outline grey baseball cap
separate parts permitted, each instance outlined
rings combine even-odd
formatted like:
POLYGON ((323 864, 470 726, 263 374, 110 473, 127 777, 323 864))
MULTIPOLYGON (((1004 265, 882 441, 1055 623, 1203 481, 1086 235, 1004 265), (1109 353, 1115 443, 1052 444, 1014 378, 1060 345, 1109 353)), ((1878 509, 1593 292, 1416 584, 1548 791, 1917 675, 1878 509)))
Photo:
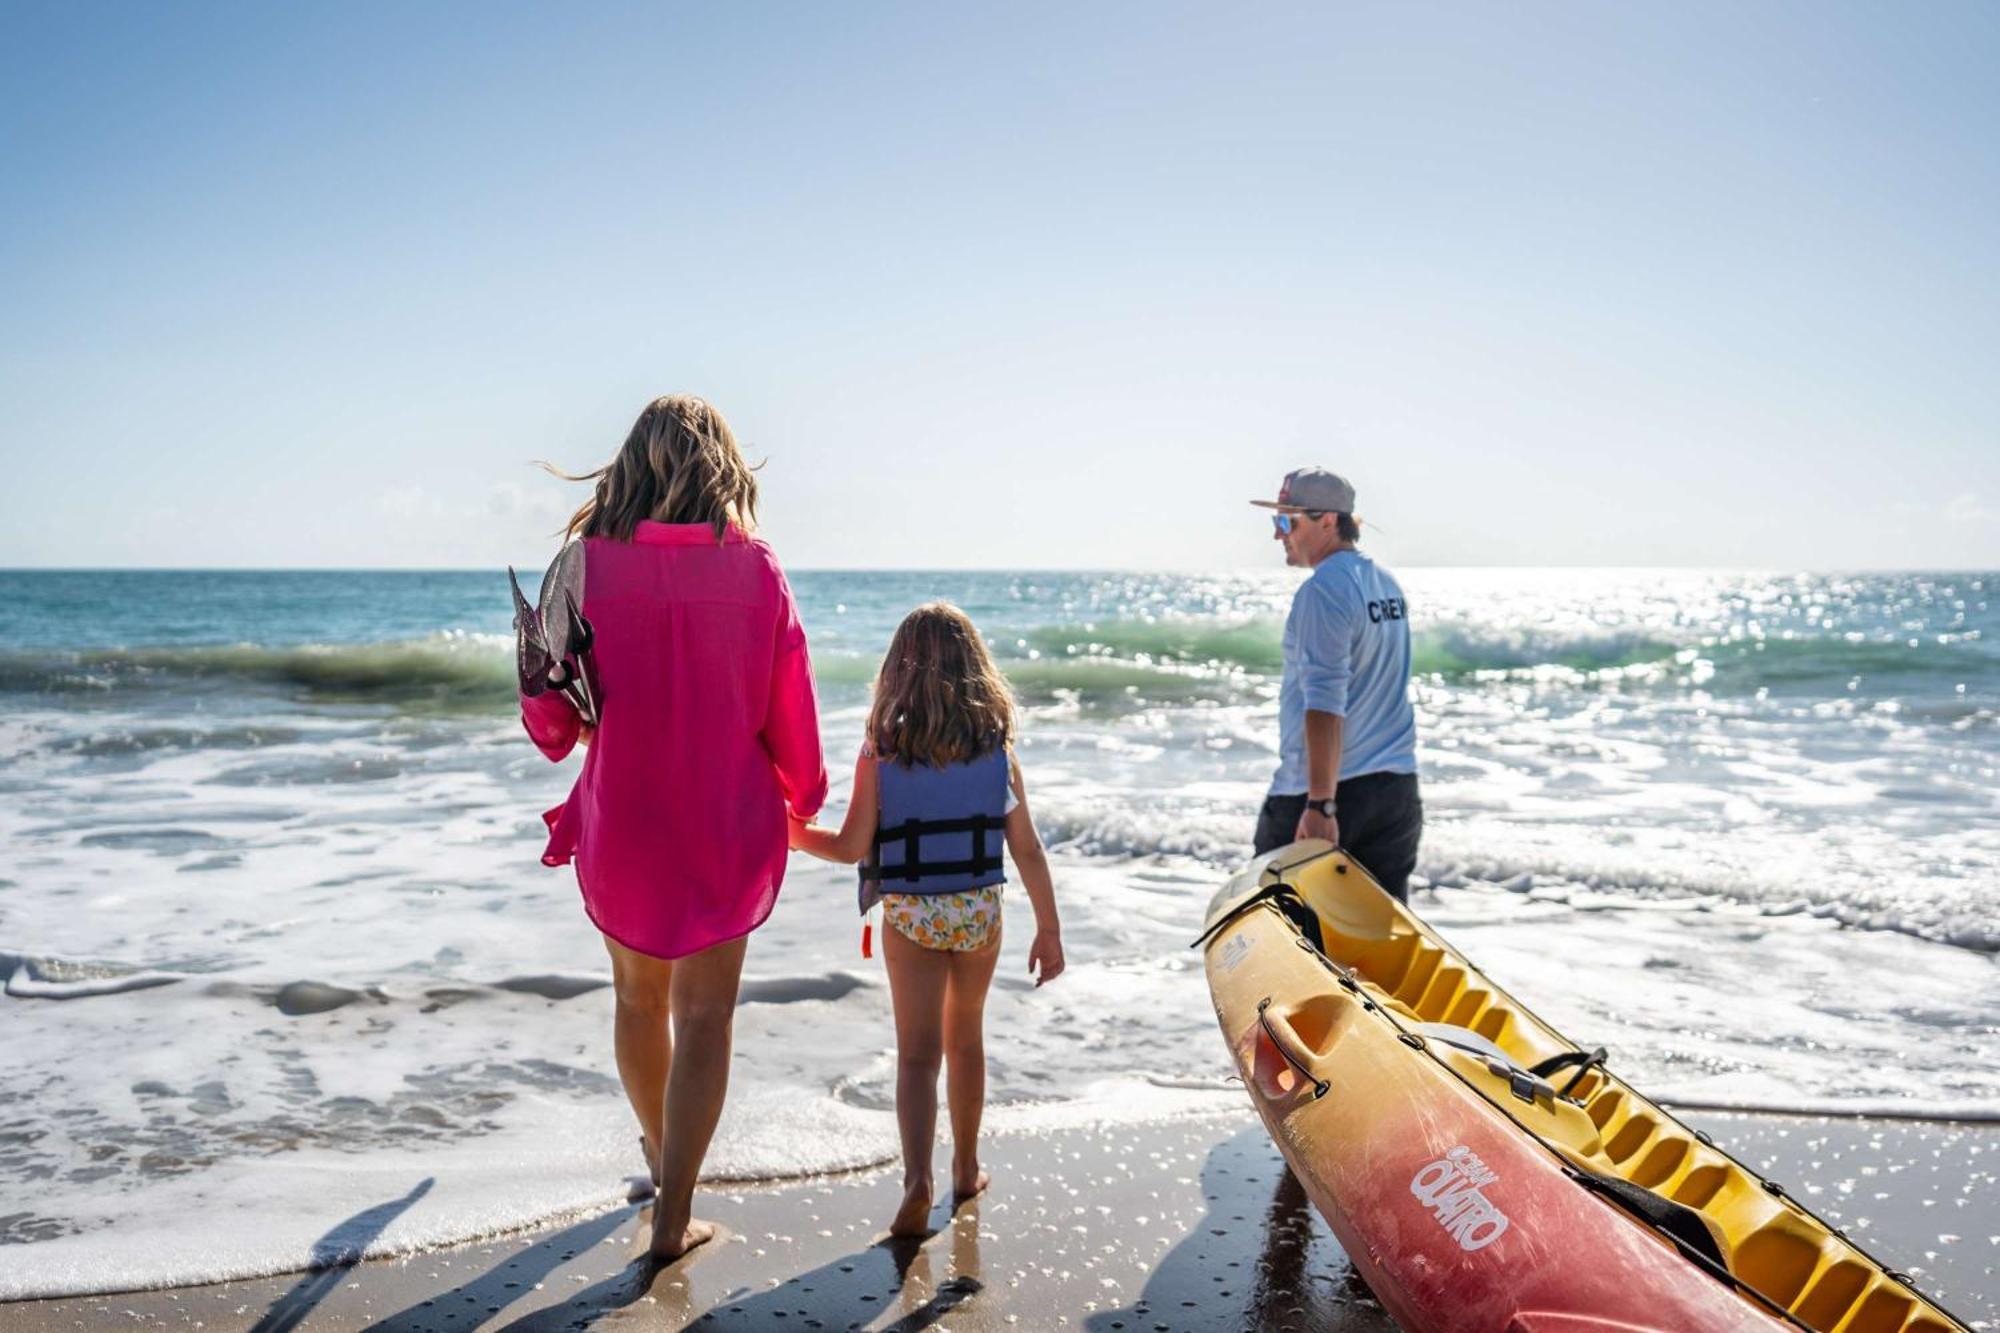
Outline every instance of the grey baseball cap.
POLYGON ((1288 473, 1282 482, 1276 501, 1252 500, 1253 505, 1274 509, 1291 511, 1302 510, 1354 513, 1355 490, 1349 482, 1335 473, 1319 468, 1301 468, 1288 473))

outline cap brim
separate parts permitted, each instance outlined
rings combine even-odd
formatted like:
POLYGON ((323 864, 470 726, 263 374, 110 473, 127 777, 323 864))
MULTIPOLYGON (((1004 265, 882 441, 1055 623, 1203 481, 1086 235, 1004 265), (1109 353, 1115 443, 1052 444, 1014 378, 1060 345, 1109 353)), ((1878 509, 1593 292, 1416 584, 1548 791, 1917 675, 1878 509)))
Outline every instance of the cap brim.
POLYGON ((1283 511, 1305 512, 1303 507, 1285 502, 1257 500, 1253 500, 1249 502, 1254 506, 1283 511))

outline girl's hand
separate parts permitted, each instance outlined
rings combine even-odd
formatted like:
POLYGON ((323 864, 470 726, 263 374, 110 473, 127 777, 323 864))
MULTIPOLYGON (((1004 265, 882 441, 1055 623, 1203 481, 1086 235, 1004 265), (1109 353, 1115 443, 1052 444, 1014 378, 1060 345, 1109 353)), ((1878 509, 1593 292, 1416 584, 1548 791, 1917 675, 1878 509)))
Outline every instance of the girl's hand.
POLYGON ((1029 950, 1028 965, 1029 973, 1038 975, 1035 984, 1039 987, 1054 979, 1066 968, 1059 928, 1038 929, 1029 950))
POLYGON ((798 816, 787 806, 786 813, 788 836, 788 847, 794 851, 803 847, 803 834, 810 826, 810 820, 798 816))

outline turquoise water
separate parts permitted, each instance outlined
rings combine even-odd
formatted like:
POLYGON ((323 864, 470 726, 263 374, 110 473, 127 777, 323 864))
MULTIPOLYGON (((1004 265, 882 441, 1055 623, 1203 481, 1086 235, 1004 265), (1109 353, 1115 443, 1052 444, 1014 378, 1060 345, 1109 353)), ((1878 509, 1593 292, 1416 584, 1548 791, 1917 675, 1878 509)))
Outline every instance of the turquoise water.
MULTIPOLYGON (((1411 570, 1409 584, 1426 770, 1437 797, 1458 789, 1500 827, 1486 845, 1552 830, 1541 803, 1562 800, 1606 830, 1642 819, 1708 838, 1708 871, 1691 859, 1656 858, 1613 876, 1635 890, 1693 886, 1700 892, 1804 902, 1845 919, 1992 950, 2000 935, 1979 889, 1996 835, 1995 776, 2000 770, 2000 618, 1989 573, 1822 575, 1603 570, 1411 570), (1822 849, 1785 876, 1749 873, 1769 861, 1770 838, 1856 840, 1862 828, 1896 834, 1868 851, 1928 861, 1947 872, 1893 892, 1863 870, 1859 851, 1830 865, 1822 849)), ((369 718, 404 719, 428 747, 463 743, 513 716, 510 611, 504 572, 0 571, 0 695, 34 724, 35 748, 70 756, 86 825, 90 783, 155 750, 229 756, 251 736, 369 718)), ((1083 848, 1114 854, 1168 850, 1226 860, 1266 773, 1282 619, 1296 576, 1280 570, 1199 575, 1071 572, 794 572, 828 718, 853 718, 896 621, 917 601, 943 596, 966 608, 986 635, 1028 713, 1027 736, 1098 757, 1086 767, 1096 800, 1048 814, 1051 826, 1083 848), (1153 796, 1203 784, 1231 792, 1163 827, 1144 816, 1153 796)), ((325 775, 326 755, 306 750, 223 767, 204 781, 286 783, 325 775)), ((1557 871, 1602 859, 1580 836, 1574 849, 1537 851, 1534 868, 1557 871)), ((410 771, 414 754, 398 740, 359 771, 410 771)))
MULTIPOLYGON (((2000 617, 1991 592, 2000 575, 1972 573, 1841 575, 1663 575, 1656 581, 1618 571, 1425 572, 1431 603, 1417 632, 1416 673, 1469 686, 1508 675, 1572 679, 1618 673, 1627 684, 1895 701, 1940 720, 1976 717, 2000 704, 2000 617)), ((310 691, 426 697, 452 685, 504 704, 507 678, 494 640, 510 631, 504 572, 0 571, 0 689, 129 688, 168 690, 219 677, 310 691)), ((953 599, 980 624, 1024 692, 1198 694, 1226 699, 1228 677, 1266 677, 1279 670, 1278 631, 1290 585, 1283 575, 1149 575, 1086 573, 870 573, 799 571, 792 580, 830 684, 864 683, 899 616, 922 599, 953 599)))

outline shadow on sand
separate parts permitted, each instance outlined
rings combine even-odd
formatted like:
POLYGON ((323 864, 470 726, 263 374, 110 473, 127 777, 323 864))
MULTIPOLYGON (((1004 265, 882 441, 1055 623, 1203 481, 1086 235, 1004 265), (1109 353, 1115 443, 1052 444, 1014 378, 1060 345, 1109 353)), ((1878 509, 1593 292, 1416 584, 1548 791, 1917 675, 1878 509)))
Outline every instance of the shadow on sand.
MULTIPOLYGON (((921 1239, 888 1239, 757 1292, 744 1288, 723 1295, 696 1317, 692 1280, 708 1246, 696 1250, 680 1263, 663 1268, 639 1261, 557 1305, 529 1313, 506 1327, 506 1333, 575 1333, 638 1311, 630 1308, 650 1297, 637 1326, 648 1329, 759 1330, 783 1328, 844 1330, 868 1324, 884 1333, 919 1333, 943 1320, 984 1289, 979 1275, 979 1216, 977 1199, 958 1207, 941 1231, 921 1239), (945 1250, 945 1278, 935 1279, 933 1250, 945 1250)), ((725 1236, 711 1245, 731 1244, 725 1236)))
POLYGON ((1327 1333, 1396 1333, 1397 1326, 1377 1304, 1261 1128, 1256 1125, 1215 1146, 1202 1167, 1201 1181, 1207 1213, 1157 1264, 1137 1299, 1129 1306, 1095 1313, 1082 1325, 1090 1333, 1126 1333, 1130 1330, 1323 1330, 1327 1333))
MULTIPOLYGON (((988 1287, 980 1252, 981 1198, 932 1214, 940 1229, 922 1240, 883 1240, 762 1288, 716 1286, 744 1279, 741 1258, 706 1269, 705 1261, 744 1242, 725 1234, 670 1266, 635 1257, 606 1274, 600 1246, 636 1222, 642 1233, 649 1209, 630 1206, 579 1222, 534 1243, 488 1251, 502 1256, 486 1272, 366 1326, 370 1333, 461 1333, 499 1325, 508 1305, 554 1301, 523 1312, 503 1326, 508 1333, 581 1333, 585 1330, 845 1330, 866 1327, 881 1333, 920 1333, 947 1320, 957 1330, 1033 1327, 1035 1317, 1057 1313, 1017 1283, 1032 1267, 988 1287), (564 1293, 535 1289, 578 1257, 594 1255, 600 1279, 564 1293)), ((1351 1265, 1260 1127, 1250 1127, 1210 1149, 1200 1169, 1203 1214, 1153 1267, 1136 1299, 1117 1308, 1096 1310, 1080 1323, 1088 1333, 1170 1330, 1330 1330, 1334 1333, 1395 1333, 1395 1326, 1354 1275, 1351 1265)), ((407 1198, 362 1214, 328 1235, 333 1261, 348 1257, 428 1188, 428 1182, 407 1198)), ((339 1279, 339 1271, 313 1275, 275 1305, 258 1329, 291 1330, 339 1279)))
POLYGON ((272 1304, 252 1328, 252 1333, 286 1333, 297 1326, 344 1277, 349 1267, 358 1262, 369 1244, 397 1217, 429 1192, 435 1178, 425 1178, 405 1196, 365 1210, 339 1223, 325 1233, 312 1247, 309 1270, 282 1296, 272 1304))
MULTIPOLYGON (((484 1274, 366 1326, 367 1333, 466 1333, 493 1320, 507 1306, 530 1292, 557 1268, 624 1229, 642 1210, 630 1206, 581 1221, 517 1250, 484 1274)), ((648 1293, 649 1267, 635 1262, 610 1279, 593 1286, 588 1293, 605 1312, 637 1301, 648 1293)))

